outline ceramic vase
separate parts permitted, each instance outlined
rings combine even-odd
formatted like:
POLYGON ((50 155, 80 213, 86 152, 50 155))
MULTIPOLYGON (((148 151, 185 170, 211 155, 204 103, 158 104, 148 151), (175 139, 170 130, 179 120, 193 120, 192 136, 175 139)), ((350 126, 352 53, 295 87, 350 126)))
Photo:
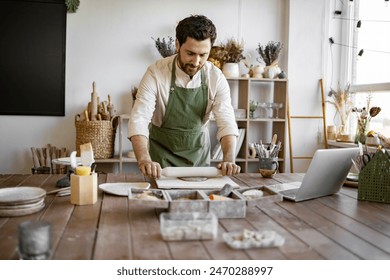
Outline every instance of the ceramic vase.
POLYGON ((252 73, 251 77, 256 78, 263 78, 264 68, 264 67, 260 65, 257 65, 253 67, 252 72, 252 73))
POLYGON ((239 65, 238 63, 224 63, 222 70, 223 74, 228 78, 236 78, 240 76, 239 65))
POLYGON ((269 65, 264 68, 264 72, 263 76, 266 78, 274 79, 275 78, 281 73, 281 70, 276 61, 269 65))
POLYGON ((367 133, 369 130, 369 122, 360 120, 358 120, 356 133, 355 138, 355 142, 356 144, 359 142, 363 144, 367 143, 366 142, 367 133))

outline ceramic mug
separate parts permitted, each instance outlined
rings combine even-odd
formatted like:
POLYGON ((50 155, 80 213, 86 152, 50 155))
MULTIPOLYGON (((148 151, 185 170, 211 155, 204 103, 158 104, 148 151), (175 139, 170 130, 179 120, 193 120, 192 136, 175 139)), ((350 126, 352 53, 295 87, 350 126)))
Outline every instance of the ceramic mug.
POLYGON ((262 176, 266 178, 270 178, 274 176, 274 174, 276 174, 279 168, 278 158, 276 157, 272 158, 259 158, 259 171, 262 176))

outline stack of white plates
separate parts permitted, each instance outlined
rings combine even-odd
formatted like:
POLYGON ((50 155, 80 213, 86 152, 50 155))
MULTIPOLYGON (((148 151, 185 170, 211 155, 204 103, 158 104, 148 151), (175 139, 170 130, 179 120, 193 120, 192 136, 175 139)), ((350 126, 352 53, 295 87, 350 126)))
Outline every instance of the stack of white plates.
POLYGON ((41 188, 35 187, 31 187, 24 186, 18 187, 4 188, 0 189, 0 217, 9 216, 18 216, 31 214, 40 211, 45 206, 44 201, 46 195, 46 191, 41 188))

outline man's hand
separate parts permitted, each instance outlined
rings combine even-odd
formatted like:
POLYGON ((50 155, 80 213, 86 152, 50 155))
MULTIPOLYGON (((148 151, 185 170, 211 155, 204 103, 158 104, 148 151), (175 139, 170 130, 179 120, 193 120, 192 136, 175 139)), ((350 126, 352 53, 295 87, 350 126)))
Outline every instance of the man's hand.
POLYGON ((225 161, 218 164, 217 168, 221 169, 223 177, 224 175, 229 176, 239 174, 241 170, 241 167, 233 162, 227 162, 225 161))
POLYGON ((144 176, 147 176, 154 179, 157 179, 161 177, 162 170, 160 165, 158 162, 148 161, 140 161, 138 164, 140 170, 144 176))
POLYGON ((148 147, 148 140, 145 136, 141 135, 136 135, 130 138, 130 142, 131 140, 133 148, 138 164, 138 166, 142 174, 151 178, 156 179, 161 177, 162 170, 160 164, 157 162, 153 162, 149 154, 148 147))
POLYGON ((234 135, 226 135, 228 136, 224 136, 221 140, 221 145, 223 153, 223 161, 218 164, 217 168, 221 169, 222 173, 223 176, 227 175, 228 176, 234 175, 240 173, 241 169, 241 167, 240 166, 235 164, 235 156, 236 138, 238 138, 234 135))

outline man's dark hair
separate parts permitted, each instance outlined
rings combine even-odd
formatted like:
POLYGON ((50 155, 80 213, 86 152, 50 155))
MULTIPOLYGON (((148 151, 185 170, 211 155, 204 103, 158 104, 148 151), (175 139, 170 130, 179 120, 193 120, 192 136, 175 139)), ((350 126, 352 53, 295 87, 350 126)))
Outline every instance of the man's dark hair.
POLYGON ((201 15, 193 15, 180 21, 176 28, 176 37, 180 45, 184 44, 189 36, 190 37, 199 41, 202 41, 210 38, 212 47, 217 37, 216 28, 212 21, 205 16, 201 15))

